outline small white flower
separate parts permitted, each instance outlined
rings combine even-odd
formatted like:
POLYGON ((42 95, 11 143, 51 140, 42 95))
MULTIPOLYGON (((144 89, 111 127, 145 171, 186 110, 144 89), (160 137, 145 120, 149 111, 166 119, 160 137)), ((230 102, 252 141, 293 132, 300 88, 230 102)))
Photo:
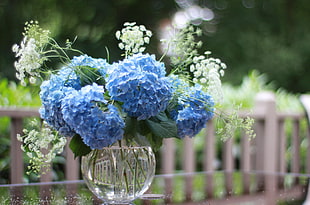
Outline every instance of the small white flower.
POLYGON ((17 53, 19 50, 19 46, 16 44, 15 43, 12 47, 12 51, 15 53, 17 53))
POLYGON ((228 68, 227 67, 225 63, 221 63, 220 66, 224 69, 228 68))
POLYGON ((118 45, 120 49, 124 49, 124 47, 125 47, 123 43, 119 43, 118 45))
POLYGON ((139 31, 146 31, 146 27, 144 25, 140 25, 139 29, 141 30, 139 31))
POLYGON ((145 50, 144 44, 148 44, 150 42, 150 38, 152 34, 151 31, 147 30, 144 25, 136 26, 136 23, 129 23, 127 22, 123 25, 126 27, 121 30, 122 31, 117 31, 115 35, 117 39, 121 41, 121 43, 119 43, 119 47, 121 50, 125 50, 126 54, 126 55, 135 53, 142 52, 145 50))
POLYGON ((150 40, 150 38, 148 37, 144 37, 144 42, 147 44, 149 44, 150 40))
POLYGON ((221 70, 219 71, 221 76, 223 77, 225 73, 224 70, 221 70))
POLYGON ((37 79, 35 77, 31 76, 29 79, 29 81, 31 84, 35 84, 37 79))
POLYGON ((20 47, 13 45, 13 49, 16 53, 16 57, 19 57, 18 61, 14 62, 14 65, 17 71, 16 76, 21 82, 22 86, 26 84, 25 79, 28 74, 31 77, 35 76, 39 76, 38 72, 37 71, 41 66, 43 60, 37 50, 36 43, 35 39, 31 38, 29 40, 26 36, 21 43, 20 47))
POLYGON ((121 33, 120 31, 117 31, 115 35, 118 40, 120 39, 121 33))
POLYGON ((140 51, 141 53, 145 51, 146 48, 144 47, 140 47, 139 49, 139 53, 140 51))
POLYGON ((207 81, 207 79, 205 78, 201 78, 200 81, 200 83, 205 84, 207 81))
POLYGON ((152 32, 149 30, 147 30, 146 33, 147 36, 150 37, 152 36, 152 32))
POLYGON ((125 27, 130 26, 131 27, 135 25, 137 23, 135 22, 125 22, 124 25, 125 27))

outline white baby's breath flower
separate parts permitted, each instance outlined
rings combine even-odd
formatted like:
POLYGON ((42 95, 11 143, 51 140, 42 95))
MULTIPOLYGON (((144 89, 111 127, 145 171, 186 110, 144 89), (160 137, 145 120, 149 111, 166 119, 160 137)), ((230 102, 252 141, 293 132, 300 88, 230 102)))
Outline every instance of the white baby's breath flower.
MULTIPOLYGON (((190 71, 193 75, 194 77, 193 82, 203 84, 207 88, 207 92, 214 98, 215 102, 219 103, 223 100, 223 95, 221 87, 221 81, 220 76, 221 78, 224 74, 224 69, 226 69, 226 64, 222 63, 220 59, 211 58, 207 58, 207 56, 199 55, 201 56, 196 56, 194 57, 191 65, 190 66, 190 71)), ((206 55, 211 53, 209 52, 205 52, 206 55)))
POLYGON ((15 53, 17 53, 19 49, 19 46, 16 44, 15 43, 12 47, 12 51, 15 53))
POLYGON ((152 36, 152 32, 150 30, 146 30, 146 36, 151 37, 152 36))
POLYGON ((32 76, 29 78, 29 82, 32 84, 35 84, 37 80, 38 79, 32 76))
POLYGON ((146 27, 144 25, 140 25, 139 28, 140 31, 146 31, 146 27))
POLYGON ((23 32, 24 37, 20 44, 21 45, 13 44, 12 50, 15 54, 18 59, 14 64, 17 72, 16 77, 20 80, 22 85, 26 85, 26 79, 30 78, 29 79, 30 83, 35 83, 35 79, 40 76, 40 69, 43 63, 46 59, 44 56, 42 49, 49 41, 49 31, 44 29, 40 28, 37 21, 29 21, 31 22, 26 22, 25 26, 24 33, 23 32))
POLYGON ((206 78, 200 78, 200 83, 204 84, 208 81, 207 80, 206 78))
POLYGON ((119 43, 119 47, 121 50, 125 50, 125 55, 131 55, 135 53, 142 52, 146 49, 142 46, 145 44, 149 44, 150 40, 151 35, 152 37, 152 32, 146 29, 144 25, 136 26, 136 23, 129 23, 127 22, 123 25, 126 27, 121 30, 122 31, 117 31, 115 35, 118 40, 121 40, 121 43, 119 43))
POLYGON ((25 82, 25 78, 28 76, 38 76, 37 70, 41 67, 41 65, 43 62, 38 52, 36 47, 36 43, 35 39, 31 38, 29 40, 25 37, 21 43, 21 46, 14 46, 12 50, 16 53, 16 57, 19 57, 18 61, 15 62, 14 65, 16 69, 17 73, 16 72, 16 77, 23 82, 25 82))
POLYGON ((22 141, 22 138, 20 134, 17 134, 17 140, 22 141))
POLYGON ((33 126, 31 130, 24 130, 25 135, 21 136, 19 135, 17 139, 23 143, 22 150, 27 150, 26 154, 30 159, 30 164, 29 166, 30 172, 32 171, 37 174, 40 174, 42 167, 49 168, 50 164, 55 157, 57 153, 61 153, 66 143, 66 138, 59 135, 52 130, 44 123, 42 128, 39 121, 34 119, 31 125, 33 126))
POLYGON ((121 34, 121 32, 119 31, 118 30, 115 34, 116 37, 119 41, 121 34))

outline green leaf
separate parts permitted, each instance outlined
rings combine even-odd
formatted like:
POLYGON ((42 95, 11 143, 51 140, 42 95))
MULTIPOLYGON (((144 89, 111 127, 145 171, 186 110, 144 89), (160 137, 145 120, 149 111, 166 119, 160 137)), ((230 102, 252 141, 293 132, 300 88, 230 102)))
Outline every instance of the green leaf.
POLYGON ((167 117, 166 113, 164 112, 160 112, 159 114, 155 116, 150 118, 151 119, 146 120, 146 122, 149 128, 154 135, 158 137, 164 138, 168 138, 177 137, 177 126, 175 121, 167 117))
POLYGON ((141 135, 145 136, 151 132, 147 125, 145 120, 137 120, 137 118, 126 116, 125 121, 126 126, 124 130, 125 134, 124 135, 129 138, 133 138, 139 136, 137 135, 141 135))
POLYGON ((159 150, 162 145, 163 138, 156 136, 152 134, 148 134, 147 136, 146 134, 146 137, 150 144, 153 150, 154 151, 155 151, 159 150))
POLYGON ((137 129, 138 123, 137 119, 132 117, 126 116, 125 121, 125 125, 126 125, 124 129, 124 135, 129 138, 134 138, 137 134, 137 129))
POLYGON ((72 151, 73 151, 74 155, 75 158, 80 156, 84 156, 88 154, 91 150, 90 147, 85 144, 80 136, 81 135, 77 135, 73 136, 70 142, 69 146, 72 151))
POLYGON ((93 68, 88 66, 79 66, 76 72, 78 73, 76 74, 80 76, 80 81, 82 86, 89 85, 93 84, 94 82, 98 84, 99 85, 105 85, 105 81, 104 78, 99 72, 97 68, 93 68))
POLYGON ((125 132, 124 136, 125 135, 127 139, 131 139, 135 138, 135 140, 142 141, 144 137, 147 139, 151 146, 154 151, 158 150, 161 147, 163 138, 166 138, 177 137, 177 129, 176 122, 168 117, 165 112, 161 112, 156 116, 149 118, 151 119, 145 120, 140 120, 140 121, 135 118, 127 116, 125 120, 126 126, 124 130, 125 132))

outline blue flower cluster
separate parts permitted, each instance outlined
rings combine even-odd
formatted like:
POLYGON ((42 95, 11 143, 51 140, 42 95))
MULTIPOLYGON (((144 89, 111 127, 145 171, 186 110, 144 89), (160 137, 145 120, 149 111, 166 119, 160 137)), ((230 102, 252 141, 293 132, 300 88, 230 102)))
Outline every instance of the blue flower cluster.
POLYGON ((124 112, 126 112, 130 117, 135 117, 139 120, 144 120, 156 115, 161 111, 165 110, 172 96, 171 87, 168 80, 165 76, 165 68, 163 63, 156 61, 154 55, 142 54, 136 54, 118 63, 112 65, 109 77, 107 79, 106 87, 112 99, 123 103, 122 107, 124 112))
MULTIPOLYGON (((77 134, 75 127, 71 123, 71 125, 64 119, 62 105, 67 96, 81 89, 82 87, 80 83, 80 76, 77 75, 76 69, 80 66, 87 66, 97 68, 102 75, 106 75, 106 71, 109 65, 105 59, 97 59, 90 57, 86 55, 82 55, 77 57, 74 57, 68 65, 59 70, 56 74, 52 74, 49 80, 44 81, 41 85, 40 97, 42 102, 42 106, 39 111, 42 119, 43 119, 51 126, 58 131, 62 135, 66 136, 71 137, 77 134)), ((100 93, 101 98, 97 96, 100 100, 104 94, 100 93)))
POLYGON ((106 75, 107 71, 108 67, 109 69, 110 64, 108 64, 106 60, 101 58, 93 58, 85 54, 84 55, 78 56, 74 56, 69 65, 69 67, 73 68, 77 68, 80 66, 88 66, 92 68, 97 68, 100 74, 104 76, 106 75))
POLYGON ((134 54, 134 55, 111 65, 107 63, 105 59, 95 59, 86 55, 74 57, 70 63, 55 74, 51 75, 50 79, 42 83, 40 95, 42 102, 42 107, 40 110, 41 117, 61 134, 67 136, 73 136, 78 134, 86 145, 93 149, 99 149, 113 144, 124 137, 124 130, 125 126, 124 117, 129 116, 138 120, 151 120, 152 126, 159 122, 153 119, 159 120, 164 118, 150 118, 156 116, 161 112, 168 111, 170 119, 169 124, 172 128, 177 124, 177 131, 176 135, 180 138, 187 136, 192 137, 196 135, 214 115, 214 103, 212 98, 206 93, 202 91, 202 87, 197 85, 191 86, 184 80, 179 79, 178 76, 171 75, 167 78, 164 64, 155 60, 155 55, 143 54, 134 54), (104 80, 90 85, 82 85, 81 81, 82 75, 88 75, 84 70, 79 70, 83 66, 88 66, 97 70, 104 80), (175 105, 171 110, 171 104, 175 105))
POLYGON ((187 136, 192 137, 199 133, 200 130, 205 126, 207 121, 211 119, 214 115, 214 102, 211 96, 206 93, 202 91, 202 86, 197 84, 191 88, 183 81, 176 78, 171 78, 173 84, 174 92, 177 93, 178 98, 178 102, 174 109, 171 110, 170 113, 171 118, 176 121, 177 125, 177 134, 179 138, 183 138, 187 136), (182 92, 179 92, 180 88, 182 88, 182 92))
POLYGON ((42 106, 39 111, 41 116, 48 124, 56 129, 61 134, 67 136, 74 136, 75 132, 72 129, 64 120, 61 111, 61 106, 62 100, 66 95, 68 93, 76 89, 78 89, 82 86, 80 86, 78 78, 72 69, 66 67, 60 70, 58 74, 55 74, 51 76, 50 80, 44 81, 41 85, 40 97, 42 102, 42 106))
POLYGON ((103 147, 110 146, 118 140, 123 139, 123 129, 125 124, 118 111, 116 107, 112 105, 108 105, 105 111, 101 110, 96 104, 100 103, 107 104, 107 102, 104 98, 104 90, 103 86, 99 86, 95 83, 92 85, 88 85, 84 87, 78 91, 74 91, 69 94, 63 99, 62 108, 62 112, 64 120, 68 123, 69 126, 74 128, 75 132, 81 136, 85 144, 87 144, 92 149, 100 149, 103 147))

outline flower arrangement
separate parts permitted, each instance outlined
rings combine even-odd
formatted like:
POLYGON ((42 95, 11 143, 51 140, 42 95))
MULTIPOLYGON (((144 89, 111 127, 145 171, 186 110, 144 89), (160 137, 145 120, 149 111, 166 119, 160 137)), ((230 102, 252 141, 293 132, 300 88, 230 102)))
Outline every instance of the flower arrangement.
MULTIPOLYGON (((116 32, 116 38, 121 41, 118 46, 124 51, 123 58, 117 62, 108 62, 108 59, 100 58, 94 58, 71 47, 74 42, 67 41, 65 47, 61 47, 50 35, 49 31, 41 29, 38 22, 31 21, 30 23, 26 23, 24 37, 20 45, 14 45, 13 50, 18 58, 15 65, 17 71, 16 75, 23 85, 31 84, 40 85, 40 95, 42 106, 39 111, 43 122, 43 131, 25 131, 26 136, 19 136, 20 140, 24 142, 23 149, 29 151, 29 155, 32 159, 32 167, 34 171, 39 172, 42 165, 48 165, 55 155, 63 150, 67 137, 72 137, 70 147, 76 156, 84 156, 92 150, 110 146, 120 140, 142 140, 146 138, 150 143, 151 147, 156 150, 160 147, 164 138, 174 138, 194 137, 217 112, 217 108, 220 104, 222 98, 221 87, 221 79, 227 66, 221 60, 210 57, 211 52, 207 51, 203 56, 198 53, 201 43, 195 41, 195 35, 201 35, 201 29, 191 26, 179 31, 169 40, 162 41, 166 48, 165 53, 158 61, 154 54, 144 53, 146 49, 145 45, 149 43, 152 33, 143 26, 135 23, 125 23, 122 30, 116 32), (55 58, 63 65, 58 70, 47 66, 46 62, 55 58), (166 56, 169 60, 170 64, 169 70, 163 60, 166 56), (71 58, 67 55, 69 51, 78 54, 71 58), (48 150, 46 154, 41 153, 42 148, 48 150)), ((239 120, 234 125, 241 126, 251 132, 251 119, 239 120)), ((227 128, 231 129, 230 118, 225 117, 227 128)))

